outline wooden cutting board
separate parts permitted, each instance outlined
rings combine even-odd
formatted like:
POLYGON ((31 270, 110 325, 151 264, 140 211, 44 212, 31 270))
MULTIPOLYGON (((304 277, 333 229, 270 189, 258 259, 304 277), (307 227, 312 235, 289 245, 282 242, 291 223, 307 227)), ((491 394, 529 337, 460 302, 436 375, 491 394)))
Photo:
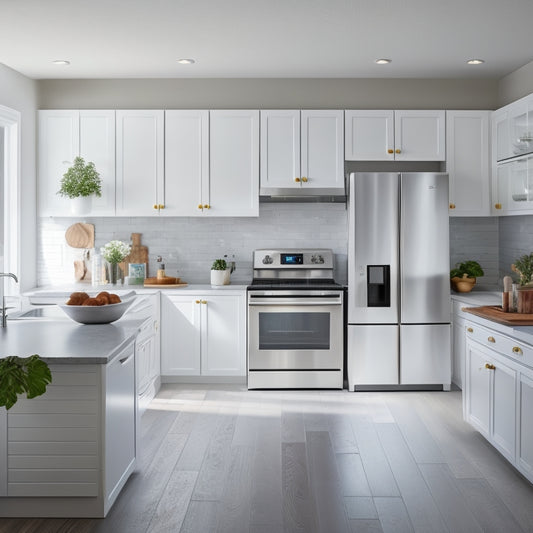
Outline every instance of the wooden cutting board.
POLYGON ((464 307, 462 310, 469 313, 504 325, 513 326, 529 326, 533 325, 533 314, 529 314, 512 312, 503 312, 502 307, 500 306, 482 306, 478 307, 464 307))
POLYGON ((90 249, 94 248, 94 237, 95 233, 93 224, 83 223, 75 223, 66 229, 65 237, 67 244, 73 248, 90 249))
POLYGON ((149 260, 148 249, 147 247, 141 244, 141 233, 132 233, 131 236, 132 243, 132 247, 129 255, 125 258, 123 263, 120 264, 126 276, 128 275, 128 265, 131 263, 142 264, 143 262, 146 266, 146 276, 148 277, 149 260))

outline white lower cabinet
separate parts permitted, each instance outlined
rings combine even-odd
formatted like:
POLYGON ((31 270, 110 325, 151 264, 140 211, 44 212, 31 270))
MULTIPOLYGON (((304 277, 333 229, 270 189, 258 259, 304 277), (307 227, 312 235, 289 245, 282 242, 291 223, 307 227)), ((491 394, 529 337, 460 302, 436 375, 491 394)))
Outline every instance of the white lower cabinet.
POLYGON ((472 322, 466 322, 466 358, 463 403, 464 418, 475 428, 533 483, 533 424, 531 420, 531 414, 533 402, 533 369, 528 368, 523 362, 530 362, 533 348, 501 333, 472 322))
POLYGON ((246 300, 244 291, 236 291, 230 294, 225 290, 225 294, 205 294, 161 295, 161 372, 163 376, 246 376, 246 300))

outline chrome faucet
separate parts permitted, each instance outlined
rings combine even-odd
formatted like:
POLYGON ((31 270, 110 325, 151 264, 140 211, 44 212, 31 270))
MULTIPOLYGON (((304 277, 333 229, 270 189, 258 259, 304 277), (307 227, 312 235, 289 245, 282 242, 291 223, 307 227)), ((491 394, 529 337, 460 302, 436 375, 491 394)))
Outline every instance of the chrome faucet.
MULTIPOLYGON (((5 302, 5 297, 2 293, 2 327, 5 328, 7 324, 7 312, 6 314, 7 308, 5 302)), ((9 277, 13 278, 18 284, 18 279, 16 275, 12 273, 0 273, 0 278, 3 277, 9 277)), ((3 281, 2 283, 2 289, 3 287, 3 281)))

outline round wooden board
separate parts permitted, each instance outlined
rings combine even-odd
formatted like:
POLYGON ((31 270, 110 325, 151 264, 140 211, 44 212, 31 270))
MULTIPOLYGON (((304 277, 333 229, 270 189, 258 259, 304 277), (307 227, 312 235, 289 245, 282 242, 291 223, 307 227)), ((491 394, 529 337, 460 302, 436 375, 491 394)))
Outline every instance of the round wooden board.
POLYGON ((74 248, 89 249, 94 248, 94 225, 86 223, 76 223, 67 228, 65 234, 65 238, 68 245, 74 248))

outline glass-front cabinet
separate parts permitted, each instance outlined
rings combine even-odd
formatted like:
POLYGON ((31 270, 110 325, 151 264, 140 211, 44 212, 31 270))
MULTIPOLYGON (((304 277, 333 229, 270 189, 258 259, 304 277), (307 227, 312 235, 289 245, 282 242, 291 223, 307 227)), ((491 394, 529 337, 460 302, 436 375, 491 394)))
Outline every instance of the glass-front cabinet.
POLYGON ((498 215, 513 214, 525 214, 522 212, 533 210, 533 156, 529 156, 502 163, 497 166, 496 178, 496 182, 494 190, 495 194, 493 205, 494 214, 498 215))

